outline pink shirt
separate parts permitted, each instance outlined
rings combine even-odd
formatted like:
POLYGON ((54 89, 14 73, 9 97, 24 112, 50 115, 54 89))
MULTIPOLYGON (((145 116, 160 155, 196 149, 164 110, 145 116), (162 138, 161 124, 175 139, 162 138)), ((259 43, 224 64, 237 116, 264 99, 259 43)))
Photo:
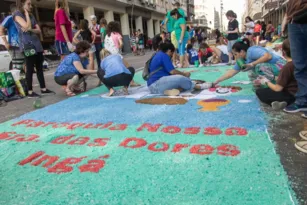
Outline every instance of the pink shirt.
POLYGON ((63 34, 61 30, 61 25, 64 25, 66 29, 68 37, 71 43, 73 38, 72 33, 71 22, 66 14, 64 9, 58 9, 60 10, 56 11, 55 18, 56 37, 56 41, 57 40, 61 42, 66 42, 66 41, 63 34))
POLYGON ((112 31, 111 36, 116 47, 117 48, 119 48, 120 44, 119 46, 119 42, 122 38, 122 36, 118 33, 113 32, 112 31))

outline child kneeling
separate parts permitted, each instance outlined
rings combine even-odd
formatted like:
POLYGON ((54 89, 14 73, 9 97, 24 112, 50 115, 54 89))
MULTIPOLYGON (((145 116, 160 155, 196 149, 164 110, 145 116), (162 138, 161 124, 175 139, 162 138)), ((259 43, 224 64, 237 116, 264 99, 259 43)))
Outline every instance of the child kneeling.
POLYGON ((290 43, 287 38, 283 43, 282 47, 283 57, 287 60, 287 64, 282 68, 278 77, 276 84, 271 83, 268 79, 264 77, 260 77, 261 84, 269 86, 267 88, 257 89, 256 93, 259 99, 266 104, 271 105, 274 110, 279 110, 284 108, 288 105, 292 104, 295 100, 295 96, 294 96, 298 89, 297 81, 294 76, 294 70, 295 68, 291 58, 290 43))
POLYGON ((128 63, 127 62, 123 60, 122 56, 118 54, 112 54, 108 51, 106 49, 102 49, 100 53, 101 59, 101 68, 99 69, 98 70, 97 74, 99 78, 103 83, 109 90, 109 96, 113 95, 115 91, 113 88, 115 87, 124 86, 124 90, 125 94, 128 94, 128 88, 131 82, 133 82, 133 78, 134 76, 135 70, 133 67, 129 67, 128 63))
POLYGON ((77 44, 74 52, 65 57, 58 67, 54 75, 54 79, 57 84, 61 85, 65 89, 67 96, 72 96, 76 95, 76 92, 85 91, 86 87, 85 79, 85 75, 96 74, 98 70, 94 70, 94 58, 93 53, 89 54, 91 46, 87 41, 82 41, 77 44), (84 84, 83 91, 79 86, 82 82, 84 84))

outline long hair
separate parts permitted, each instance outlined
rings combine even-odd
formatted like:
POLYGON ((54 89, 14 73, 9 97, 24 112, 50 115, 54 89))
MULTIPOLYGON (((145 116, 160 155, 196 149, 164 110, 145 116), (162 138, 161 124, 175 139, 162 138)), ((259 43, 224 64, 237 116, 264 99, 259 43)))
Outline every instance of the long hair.
POLYGON ((253 22, 252 18, 250 16, 246 16, 248 17, 244 18, 249 20, 249 22, 253 22))
POLYGON ((100 56, 101 60, 105 58, 110 55, 112 54, 107 50, 106 49, 102 49, 100 53, 100 56))
POLYGON ((17 0, 16 2, 17 8, 20 12, 25 13, 24 8, 23 8, 25 3, 26 3, 27 0, 17 0))
POLYGON ((250 42, 247 38, 243 38, 245 39, 242 39, 242 42, 237 42, 233 45, 232 49, 237 52, 241 52, 243 49, 246 53, 247 51, 250 46, 250 42))
POLYGON ((69 9, 68 0, 59 0, 58 3, 58 8, 64 9, 68 16, 69 16, 70 10, 69 9))
POLYGON ((178 9, 173 9, 175 10, 172 10, 170 15, 172 16, 177 15, 178 19, 183 17, 180 13, 178 9))
POLYGON ((226 16, 234 18, 237 18, 236 12, 235 14, 234 11, 230 10, 228 12, 227 10, 226 16))
POLYGON ((107 27, 107 34, 110 38, 112 32, 120 33, 121 34, 120 24, 117 22, 113 21, 109 23, 107 27))

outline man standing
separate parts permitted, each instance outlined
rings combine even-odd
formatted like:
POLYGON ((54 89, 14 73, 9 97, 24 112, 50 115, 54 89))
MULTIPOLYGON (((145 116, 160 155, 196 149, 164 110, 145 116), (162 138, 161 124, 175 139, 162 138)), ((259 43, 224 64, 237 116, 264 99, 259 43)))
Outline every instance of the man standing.
MULTIPOLYGON (((5 45, 5 46, 9 52, 12 60, 12 68, 15 69, 23 70, 24 64, 24 56, 22 52, 20 51, 19 46, 18 32, 13 19, 12 15, 9 15, 4 20, 0 26, 0 35, 5 45), (8 39, 8 41, 4 32, 7 31, 8 39)), ((13 14, 16 10, 16 5, 11 5, 10 8, 11 14, 13 14)))
MULTIPOLYGON (((282 33, 284 33, 286 24, 289 23, 288 28, 292 57, 295 68, 295 77, 297 81, 298 85, 298 91, 296 94, 296 100, 294 104, 290 105, 284 109, 285 112, 292 113, 303 111, 307 112, 307 0, 289 0, 288 5, 287 11, 283 22, 282 29, 282 33)), ((299 142, 295 144, 296 148, 303 152, 307 153, 307 141, 299 142)), ((303 139, 307 140, 306 132, 299 133, 303 139)), ((306 118, 307 113, 302 115, 306 118)))

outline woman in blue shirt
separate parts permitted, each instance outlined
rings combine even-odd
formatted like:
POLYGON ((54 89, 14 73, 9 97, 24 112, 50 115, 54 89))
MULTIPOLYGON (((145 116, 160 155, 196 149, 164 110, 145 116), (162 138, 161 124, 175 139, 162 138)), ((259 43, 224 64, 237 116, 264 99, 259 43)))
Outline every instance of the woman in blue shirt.
POLYGON ((116 87, 120 86, 124 86, 124 90, 125 94, 128 94, 128 88, 131 82, 134 83, 133 80, 135 70, 133 67, 129 67, 129 64, 124 60, 123 59, 121 55, 117 54, 111 54, 108 50, 104 49, 100 52, 101 62, 100 70, 99 68, 97 74, 99 78, 103 83, 109 90, 109 96, 113 95, 115 91, 113 88, 116 87))
POLYGON ((79 87, 80 83, 84 82, 84 75, 95 74, 97 73, 97 70, 94 70, 94 60, 92 54, 88 61, 87 57, 89 56, 89 51, 91 47, 89 43, 85 41, 80 41, 76 46, 75 52, 72 53, 65 57, 58 67, 54 75, 55 82, 60 85, 62 85, 66 92, 67 96, 72 96, 76 95, 75 92, 80 91, 78 87, 79 87))
POLYGON ((237 42, 233 45, 232 49, 236 59, 245 59, 245 64, 241 69, 237 63, 232 70, 230 70, 225 74, 214 82, 215 85, 234 76, 242 70, 244 72, 251 70, 253 70, 256 75, 264 76, 272 82, 274 83, 279 73, 282 68, 286 63, 286 62, 283 58, 276 55, 270 52, 264 48, 259 46, 254 46, 250 47, 249 40, 245 38, 241 41, 237 42))

